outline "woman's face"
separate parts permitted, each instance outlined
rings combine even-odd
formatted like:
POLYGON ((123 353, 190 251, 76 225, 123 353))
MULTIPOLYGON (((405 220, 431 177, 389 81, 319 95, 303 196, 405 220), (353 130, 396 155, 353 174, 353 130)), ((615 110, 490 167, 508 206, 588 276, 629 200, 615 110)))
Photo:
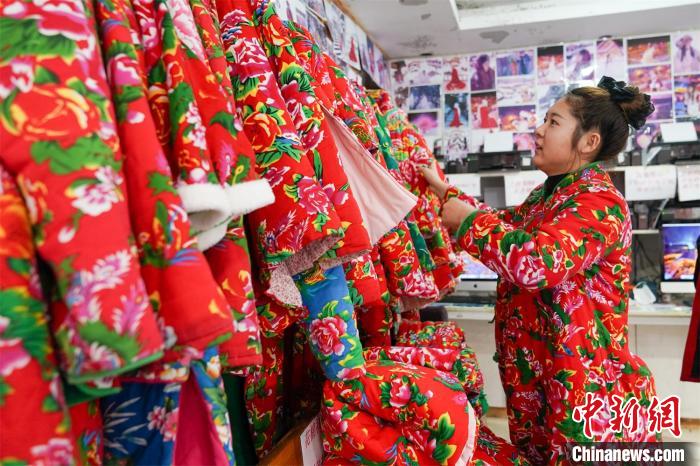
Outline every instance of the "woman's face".
POLYGON ((537 168, 549 175, 555 175, 569 172, 579 165, 578 157, 572 147, 573 136, 579 123, 572 114, 568 103, 563 99, 559 99, 548 111, 545 117, 545 121, 536 129, 535 134, 536 148, 533 163, 537 168))

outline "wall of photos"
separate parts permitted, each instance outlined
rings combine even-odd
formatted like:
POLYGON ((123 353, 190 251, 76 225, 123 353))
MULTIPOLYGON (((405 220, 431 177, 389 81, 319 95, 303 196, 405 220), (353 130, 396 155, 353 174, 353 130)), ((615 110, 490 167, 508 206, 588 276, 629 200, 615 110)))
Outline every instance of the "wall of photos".
POLYGON ((594 84, 604 75, 627 81, 650 95, 657 110, 649 118, 646 126, 636 133, 633 142, 637 147, 646 147, 659 131, 659 124, 663 122, 694 120, 700 131, 700 31, 685 31, 640 37, 618 38, 453 56, 395 60, 390 63, 393 94, 398 105, 408 112, 410 120, 417 125, 430 141, 441 139, 443 151, 449 159, 464 157, 468 151, 475 152, 482 143, 484 133, 496 131, 514 132, 514 139, 519 150, 534 149, 533 132, 550 106, 570 88, 594 84))
POLYGON ((388 66, 382 52, 367 35, 364 30, 360 27, 331 0, 275 0, 278 13, 284 18, 293 20, 308 29, 317 42, 321 49, 331 54, 346 73, 362 82, 361 70, 365 71, 379 87, 387 89, 391 88, 388 66))

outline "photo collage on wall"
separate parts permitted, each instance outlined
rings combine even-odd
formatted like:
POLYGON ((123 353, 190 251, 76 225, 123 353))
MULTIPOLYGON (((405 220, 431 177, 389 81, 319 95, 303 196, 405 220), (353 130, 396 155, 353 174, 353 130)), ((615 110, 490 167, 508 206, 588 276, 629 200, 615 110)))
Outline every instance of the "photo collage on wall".
POLYGON ((595 40, 519 49, 479 53, 438 58, 434 57, 397 60, 389 63, 393 92, 397 105, 409 113, 410 120, 417 123, 430 142, 439 139, 447 160, 466 156, 466 151, 479 152, 486 133, 498 131, 513 132, 516 150, 534 150, 534 131, 543 121, 548 109, 569 90, 577 87, 595 85, 603 75, 623 80, 650 94, 656 109, 644 127, 637 131, 633 140, 636 147, 647 147, 659 132, 660 123, 687 120, 700 121, 700 30, 638 37, 605 37, 595 40))
POLYGON ((364 70, 380 88, 391 90, 391 79, 387 63, 381 50, 366 34, 364 30, 360 27, 333 2, 321 0, 275 0, 276 11, 283 20, 292 20, 309 30, 319 47, 333 58, 349 77, 363 80, 360 70, 364 70))

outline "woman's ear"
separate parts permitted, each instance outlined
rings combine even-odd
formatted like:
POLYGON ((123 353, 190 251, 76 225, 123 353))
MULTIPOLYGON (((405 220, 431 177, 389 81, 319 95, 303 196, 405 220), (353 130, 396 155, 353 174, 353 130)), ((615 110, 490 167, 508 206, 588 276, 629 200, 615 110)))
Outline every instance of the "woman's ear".
POLYGON ((596 131, 588 131, 579 139, 578 148, 579 153, 587 160, 593 160, 601 146, 602 140, 600 133, 596 131))

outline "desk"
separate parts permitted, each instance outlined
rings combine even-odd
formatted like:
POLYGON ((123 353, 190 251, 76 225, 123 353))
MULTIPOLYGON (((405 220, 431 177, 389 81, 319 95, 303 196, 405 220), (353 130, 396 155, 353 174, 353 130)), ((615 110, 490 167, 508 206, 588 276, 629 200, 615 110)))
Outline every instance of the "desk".
MULTIPOLYGON (((680 326, 688 326, 690 321, 691 311, 690 307, 664 304, 638 305, 634 304, 630 305, 629 316, 629 325, 657 325, 680 326)), ((447 309, 450 320, 460 321, 464 320, 481 321, 489 321, 493 319, 494 311, 494 305, 444 303, 445 308, 447 309)))

